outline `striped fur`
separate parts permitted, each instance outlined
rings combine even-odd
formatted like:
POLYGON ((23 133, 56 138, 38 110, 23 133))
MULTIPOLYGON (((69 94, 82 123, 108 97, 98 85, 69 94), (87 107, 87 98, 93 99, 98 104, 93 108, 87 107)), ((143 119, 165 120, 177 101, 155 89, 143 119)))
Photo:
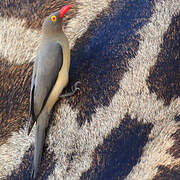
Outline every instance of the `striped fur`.
POLYGON ((151 1, 147 0, 107 1, 103 0, 92 1, 88 0, 56 1, 49 0, 45 1, 35 1, 1 0, 0 5, 0 116, 0 179, 29 179, 32 166, 33 149, 35 128, 31 136, 27 136, 29 94, 33 60, 38 50, 40 35, 40 28, 44 18, 53 11, 68 3, 72 4, 72 9, 65 20, 65 32, 70 40, 72 56, 72 61, 70 75, 70 83, 66 91, 77 80, 82 81, 81 90, 72 97, 59 100, 53 111, 44 149, 40 179, 94 179, 122 179, 131 180, 135 179, 150 180, 169 179, 176 180, 180 179, 180 148, 179 144, 180 134, 180 72, 180 48, 179 44, 180 34, 180 0, 167 0, 151 1))

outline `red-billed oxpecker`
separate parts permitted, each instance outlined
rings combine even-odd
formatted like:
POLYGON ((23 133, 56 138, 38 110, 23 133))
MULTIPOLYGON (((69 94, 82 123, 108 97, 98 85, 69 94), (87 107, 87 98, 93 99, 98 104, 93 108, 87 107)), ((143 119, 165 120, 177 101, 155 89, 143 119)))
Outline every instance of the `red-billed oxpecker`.
POLYGON ((34 179, 37 177, 40 167, 43 150, 44 143, 46 130, 48 126, 50 113, 54 105, 59 98, 60 97, 68 96, 74 94, 77 89, 76 84, 73 92, 66 95, 60 95, 68 83, 69 78, 70 58, 70 50, 68 40, 64 33, 62 29, 62 19, 64 15, 69 9, 71 5, 65 5, 61 10, 54 13, 47 17, 44 22, 42 28, 42 36, 39 49, 34 65, 31 85, 30 102, 30 125, 28 131, 28 136, 35 122, 37 126, 35 138, 35 149, 33 161, 32 174, 32 178, 34 179))

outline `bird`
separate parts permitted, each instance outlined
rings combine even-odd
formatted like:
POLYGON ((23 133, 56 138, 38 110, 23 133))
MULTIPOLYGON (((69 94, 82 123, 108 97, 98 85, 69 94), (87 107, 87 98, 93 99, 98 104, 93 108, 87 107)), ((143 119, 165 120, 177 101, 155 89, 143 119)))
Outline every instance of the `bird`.
POLYGON ((30 106, 29 111, 30 121, 28 131, 28 136, 36 122, 35 147, 33 161, 32 170, 31 175, 32 179, 36 179, 38 175, 40 167, 43 150, 46 134, 46 130, 48 126, 51 111, 54 105, 60 97, 64 97, 72 95, 79 89, 77 86, 80 82, 76 82, 72 91, 72 92, 66 94, 62 94, 63 89, 67 86, 69 79, 70 57, 70 51, 68 39, 63 31, 62 26, 62 20, 66 12, 70 9, 71 5, 67 5, 48 16, 44 21, 42 27, 42 34, 39 49, 34 63, 31 83, 30 96, 30 106))

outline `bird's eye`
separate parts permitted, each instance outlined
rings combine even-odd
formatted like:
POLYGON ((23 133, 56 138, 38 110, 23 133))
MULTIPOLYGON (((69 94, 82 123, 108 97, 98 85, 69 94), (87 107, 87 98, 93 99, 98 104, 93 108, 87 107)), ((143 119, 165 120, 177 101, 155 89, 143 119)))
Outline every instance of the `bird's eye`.
POLYGON ((54 23, 56 20, 56 16, 51 16, 51 19, 54 23))

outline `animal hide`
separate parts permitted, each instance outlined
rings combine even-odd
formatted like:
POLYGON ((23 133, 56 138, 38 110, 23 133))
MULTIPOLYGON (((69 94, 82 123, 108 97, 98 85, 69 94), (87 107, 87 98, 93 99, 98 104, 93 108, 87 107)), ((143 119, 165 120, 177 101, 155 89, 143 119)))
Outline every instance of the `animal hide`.
POLYGON ((29 96, 33 62, 39 46, 41 25, 45 17, 67 4, 71 4, 71 8, 64 19, 64 26, 65 32, 70 42, 71 52, 70 82, 65 92, 77 81, 81 81, 80 91, 72 97, 63 98, 58 101, 53 109, 46 140, 39 179, 50 180, 70 179, 93 180, 117 179, 134 180, 176 180, 180 179, 180 44, 180 0, 174 0, 115 0, 98 0, 94 1, 86 0, 55 1, 51 0, 40 1, 21 0, 0 0, 0 7, 0 179, 5 180, 30 179, 34 149, 34 142, 35 126, 30 136, 27 135, 28 120, 29 96))

